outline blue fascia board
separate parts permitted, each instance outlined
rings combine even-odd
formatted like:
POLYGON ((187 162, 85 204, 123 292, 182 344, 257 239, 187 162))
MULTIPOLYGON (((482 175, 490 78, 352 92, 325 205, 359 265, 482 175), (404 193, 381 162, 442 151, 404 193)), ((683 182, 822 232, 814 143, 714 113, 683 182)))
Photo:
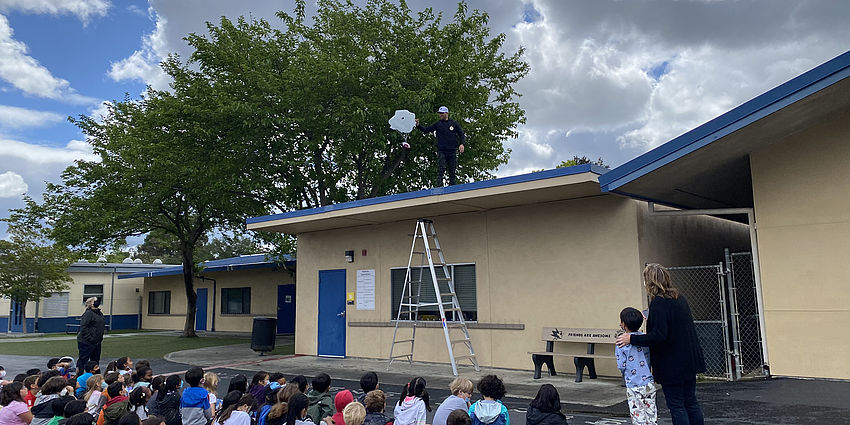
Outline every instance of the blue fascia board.
POLYGON ((760 95, 708 122, 622 165, 599 177, 600 186, 603 192, 609 192, 719 139, 850 76, 850 51, 843 54, 760 95))
POLYGON ((307 216, 341 210, 433 196, 449 194, 540 180, 590 172, 601 176, 610 171, 607 168, 592 164, 583 164, 575 166, 560 168, 506 177, 475 182, 390 195, 335 204, 315 208, 299 210, 271 215, 250 218, 246 219, 246 224, 251 224, 277 220, 307 216))

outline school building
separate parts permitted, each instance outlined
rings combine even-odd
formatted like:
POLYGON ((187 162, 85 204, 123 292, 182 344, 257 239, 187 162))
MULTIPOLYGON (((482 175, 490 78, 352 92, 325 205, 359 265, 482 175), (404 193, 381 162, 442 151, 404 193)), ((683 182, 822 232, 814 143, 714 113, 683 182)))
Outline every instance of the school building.
POLYGON ((772 375, 850 379, 850 341, 846 337, 850 317, 850 103, 850 51, 839 56, 640 156, 599 177, 603 193, 613 193, 674 207, 688 212, 735 213, 750 225, 754 238, 754 258, 758 263, 760 298, 766 361, 772 375))
MULTIPOLYGON (((644 262, 680 265, 715 263, 723 259, 723 249, 746 250, 750 246, 748 229, 742 223, 708 216, 663 217, 651 214, 645 202, 603 192, 597 179, 609 170, 588 164, 572 167, 343 203, 329 206, 248 219, 248 229, 298 235, 298 260, 295 352, 299 354, 387 359, 390 351, 399 299, 411 250, 412 236, 417 218, 432 218, 451 273, 480 365, 532 370, 530 351, 543 351, 542 328, 547 327, 618 329, 620 310, 626 306, 647 307, 646 295, 640 280, 644 262)), ((414 361, 449 362, 445 339, 438 321, 417 329, 414 361)), ((597 361, 598 373, 614 376, 618 373, 613 359, 597 361)), ((559 374, 574 371, 572 358, 558 357, 555 362, 559 374)), ((587 345, 562 343, 555 351, 583 353, 587 345)))
MULTIPOLYGON (((261 254, 208 261, 201 263, 201 271, 195 276, 194 285, 197 295, 195 330, 213 331, 251 332, 255 316, 277 317, 277 333, 293 333, 295 329, 295 261, 290 256, 278 261, 261 254)), ((183 330, 187 309, 187 303, 182 266, 172 266, 158 270, 125 275, 118 278, 130 280, 138 279, 143 281, 143 289, 140 295, 142 308, 141 313, 143 329, 183 330)))
POLYGON ((101 308, 107 324, 113 329, 136 329, 140 328, 141 294, 143 283, 141 278, 118 280, 122 277, 133 273, 153 271, 172 266, 161 264, 144 264, 125 259, 125 263, 113 263, 101 262, 91 263, 83 261, 72 263, 68 269, 71 279, 66 290, 53 293, 48 297, 36 302, 27 302, 25 316, 20 302, 16 302, 4 297, 0 301, 0 329, 9 332, 22 332, 26 316, 27 332, 53 333, 64 332, 75 332, 80 317, 85 309, 84 300, 90 297, 97 297, 101 302, 101 308))

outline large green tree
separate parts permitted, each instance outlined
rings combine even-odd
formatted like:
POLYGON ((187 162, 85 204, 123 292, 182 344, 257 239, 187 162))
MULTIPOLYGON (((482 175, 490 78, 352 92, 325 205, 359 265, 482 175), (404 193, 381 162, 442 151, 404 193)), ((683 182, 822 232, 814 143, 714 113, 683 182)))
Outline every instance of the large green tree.
POLYGON ((64 171, 62 184, 49 184, 46 196, 46 216, 52 226, 52 235, 57 242, 93 251, 123 245, 126 237, 155 231, 170 235, 178 249, 183 267, 184 287, 188 302, 184 335, 193 337, 197 294, 194 289, 195 257, 196 248, 213 229, 243 228, 245 217, 265 212, 265 203, 255 195, 257 186, 263 183, 262 170, 252 164, 256 153, 251 132, 232 122, 227 110, 219 107, 207 93, 209 87, 184 80, 175 80, 173 93, 149 90, 140 100, 117 102, 101 122, 84 115, 73 121, 84 131, 99 161, 79 161, 64 171))
POLYGON ((402 135, 390 129, 387 122, 396 109, 410 109, 426 122, 437 120, 436 108, 447 104, 467 133, 467 150, 459 159, 459 181, 489 179, 497 166, 507 161, 508 153, 501 142, 516 135, 515 126, 525 120, 512 85, 526 74, 529 66, 521 59, 522 51, 503 53, 504 34, 491 36, 486 12, 470 11, 462 2, 448 23, 429 9, 413 14, 404 1, 370 0, 363 7, 337 0, 319 0, 317 16, 305 17, 303 0, 298 0, 292 13, 278 12, 284 28, 276 31, 267 21, 238 19, 236 23, 224 18, 216 25, 208 24, 208 35, 191 35, 186 39, 196 49, 188 65, 180 67, 180 78, 206 80, 232 109, 244 111, 243 122, 269 130, 264 148, 270 153, 268 170, 275 174, 277 184, 268 187, 267 198, 276 200, 280 209, 315 207, 339 202, 430 187, 436 173, 434 139, 414 131, 411 137, 412 150, 401 148, 402 135))
POLYGON ((66 289, 71 279, 67 270, 70 263, 70 252, 62 246, 52 244, 46 237, 45 230, 34 216, 16 213, 6 220, 8 226, 9 240, 0 240, 0 295, 8 297, 14 302, 19 302, 22 316, 23 332, 27 333, 26 320, 26 304, 31 301, 37 301, 56 292, 66 289))

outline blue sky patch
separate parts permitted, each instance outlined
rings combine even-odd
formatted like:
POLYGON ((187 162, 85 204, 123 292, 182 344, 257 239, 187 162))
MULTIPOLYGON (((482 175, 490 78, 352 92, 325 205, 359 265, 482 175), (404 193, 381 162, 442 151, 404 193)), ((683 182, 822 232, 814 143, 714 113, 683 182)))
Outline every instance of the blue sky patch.
POLYGON ((655 65, 648 70, 647 73, 653 80, 658 81, 663 75, 667 74, 670 70, 670 61, 664 61, 655 65))
POLYGON ((541 21, 543 17, 541 13, 536 9, 532 3, 525 3, 523 7, 523 14, 522 18, 523 22, 528 23, 532 23, 536 22, 541 21))

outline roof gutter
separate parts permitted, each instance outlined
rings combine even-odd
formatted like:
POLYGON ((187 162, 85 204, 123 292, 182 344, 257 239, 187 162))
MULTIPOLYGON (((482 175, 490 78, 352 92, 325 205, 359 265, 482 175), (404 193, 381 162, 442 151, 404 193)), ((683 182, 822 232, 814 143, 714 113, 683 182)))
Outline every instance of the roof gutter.
POLYGON ((681 216, 746 214, 750 237, 753 266, 754 272, 755 288, 759 320, 759 326, 762 342, 761 346, 764 363, 763 367, 769 374, 769 361, 766 337, 766 330, 764 314, 764 306, 762 292, 757 234, 757 225, 755 219, 753 208, 728 208, 677 210, 665 210, 661 211, 655 210, 655 202, 649 202, 649 216, 681 216))

